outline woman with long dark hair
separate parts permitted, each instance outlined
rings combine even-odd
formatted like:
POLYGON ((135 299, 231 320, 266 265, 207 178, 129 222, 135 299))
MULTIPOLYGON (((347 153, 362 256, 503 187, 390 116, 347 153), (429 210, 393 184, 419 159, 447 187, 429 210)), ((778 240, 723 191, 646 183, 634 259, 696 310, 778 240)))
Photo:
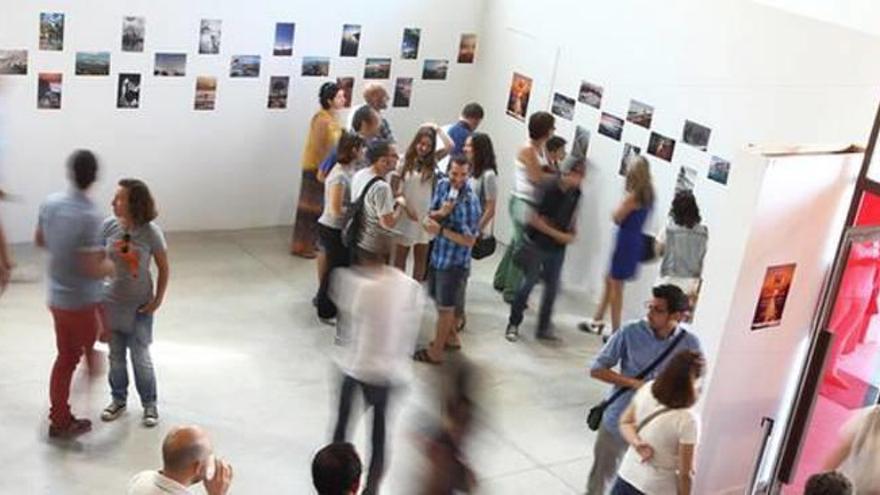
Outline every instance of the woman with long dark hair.
POLYGON ((491 139, 487 134, 480 132, 475 132, 465 140, 464 152, 471 166, 470 186, 480 200, 483 213, 479 224, 481 236, 492 235, 490 225, 494 223, 497 202, 498 190, 497 184, 498 176, 496 157, 491 139))

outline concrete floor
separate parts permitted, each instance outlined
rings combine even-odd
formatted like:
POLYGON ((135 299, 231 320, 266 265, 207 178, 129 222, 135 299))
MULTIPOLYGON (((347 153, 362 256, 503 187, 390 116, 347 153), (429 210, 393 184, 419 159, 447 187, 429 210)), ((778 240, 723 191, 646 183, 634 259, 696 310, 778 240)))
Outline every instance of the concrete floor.
MULTIPOLYGON (((84 376, 76 379, 72 401, 75 413, 95 420, 94 431, 73 442, 57 442, 47 439, 48 377, 55 350, 50 315, 44 307, 43 255, 23 246, 15 251, 20 268, 13 285, 0 300, 0 494, 121 494, 133 473, 160 466, 160 442, 170 425, 199 423, 212 433, 218 455, 229 460, 235 468, 233 494, 311 493, 310 460, 315 451, 329 441, 335 408, 337 380, 333 365, 332 329, 317 322, 310 301, 316 287, 314 263, 287 255, 288 229, 258 229, 237 232, 169 234, 172 277, 165 304, 157 314, 153 355, 157 367, 161 424, 153 430, 140 427, 141 410, 132 389, 127 414, 112 424, 102 424, 98 416, 110 397, 104 377, 90 384, 84 376)), ((605 387, 587 377, 586 367, 601 346, 598 338, 578 333, 574 324, 590 309, 574 294, 561 295, 555 320, 565 345, 552 349, 531 339, 534 311, 527 312, 522 341, 512 345, 502 338, 508 308, 491 288, 491 277, 499 255, 476 263, 468 290, 468 328, 463 337, 465 354, 483 368, 485 384, 477 427, 468 452, 480 480, 480 494, 581 494, 590 463, 593 435, 584 424, 585 409, 600 399, 605 387)), ((398 395, 390 429, 389 467, 384 485, 387 494, 413 494, 422 462, 414 433, 436 409, 431 391, 440 371, 425 365, 415 365, 412 384, 398 395)), ((354 442, 367 461, 366 421, 359 421, 354 442)), ((430 310, 423 321, 422 340, 429 339, 435 315, 430 310)))

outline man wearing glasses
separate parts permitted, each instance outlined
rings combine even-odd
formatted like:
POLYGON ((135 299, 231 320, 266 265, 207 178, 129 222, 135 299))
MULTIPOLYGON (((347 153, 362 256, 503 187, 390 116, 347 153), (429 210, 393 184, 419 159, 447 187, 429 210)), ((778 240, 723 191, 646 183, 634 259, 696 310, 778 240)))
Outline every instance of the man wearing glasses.
POLYGON ((688 298, 677 286, 666 284, 652 288, 652 299, 646 303, 647 317, 627 323, 611 337, 591 366, 590 377, 613 385, 609 396, 619 389, 627 390, 609 405, 603 415, 594 446, 594 459, 588 480, 587 491, 588 495, 604 495, 615 479, 620 461, 628 446, 619 430, 619 419, 637 389, 644 383, 656 377, 672 356, 683 350, 701 351, 699 339, 692 333, 685 331, 679 324, 688 307, 688 298), (666 354, 666 358, 641 379, 636 377, 666 351, 671 344, 676 347, 666 354))
POLYGON ((352 192, 351 196, 353 203, 363 195, 363 223, 360 227, 357 245, 358 250, 364 250, 373 254, 379 254, 387 258, 391 239, 394 234, 394 230, 403 210, 395 208, 395 199, 390 185, 385 178, 396 167, 399 157, 396 147, 387 140, 377 139, 369 144, 366 154, 370 166, 355 173, 352 179, 352 192))

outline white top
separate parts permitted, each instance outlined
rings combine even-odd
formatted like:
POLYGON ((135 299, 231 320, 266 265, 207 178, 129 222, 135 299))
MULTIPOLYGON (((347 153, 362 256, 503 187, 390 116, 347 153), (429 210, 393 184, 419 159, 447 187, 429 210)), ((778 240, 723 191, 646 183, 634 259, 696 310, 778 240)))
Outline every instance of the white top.
POLYGON ((352 202, 358 198, 351 199, 351 182, 354 171, 352 167, 337 163, 331 170, 325 179, 324 188, 324 205, 322 213, 318 220, 319 223, 328 227, 341 230, 344 226, 345 216, 334 217, 330 210, 330 190, 336 185, 343 185, 343 196, 342 200, 343 210, 352 202))
POLYGON ((144 471, 134 476, 129 483, 127 495, 193 495, 193 493, 186 487, 156 471, 144 471))
POLYGON ((422 222, 427 215, 431 203, 435 179, 423 181, 421 172, 417 171, 403 175, 403 162, 400 162, 395 173, 400 178, 401 192, 406 201, 407 206, 415 211, 419 220, 418 222, 411 220, 407 214, 402 214, 396 227, 401 233, 400 240, 401 244, 408 246, 415 244, 428 244, 433 237, 422 227, 422 222))
POLYGON ((859 411, 842 427, 842 433, 845 437, 854 438, 850 455, 841 466, 841 470, 853 483, 856 494, 863 494, 880 492, 880 406, 870 406, 859 411))
MULTIPOLYGON (((513 195, 530 203, 535 204, 540 200, 536 186, 529 180, 527 172, 527 165, 517 158, 515 161, 515 170, 513 195)), ((548 163, 543 152, 538 153, 540 165, 542 167, 548 163)))
MULTIPOLYGON (((676 409, 657 416, 642 429, 638 436, 654 448, 654 457, 646 463, 642 463, 640 457, 632 447, 628 448, 623 458, 618 475, 643 493, 655 495, 677 495, 677 469, 680 444, 694 445, 698 443, 699 429, 699 420, 695 412, 690 409, 676 409)), ((631 403, 635 410, 637 425, 649 415, 665 407, 651 393, 652 380, 641 387, 634 396, 631 403)))
MULTIPOLYGON (((384 243, 383 236, 393 236, 394 232, 384 228, 379 221, 380 217, 394 212, 394 197, 389 183, 384 178, 371 186, 364 199, 364 224, 360 233, 359 247, 373 253, 380 253, 387 249, 384 243)), ((351 185, 351 194, 352 202, 356 202, 364 189, 371 179, 376 176, 371 166, 356 172, 352 178, 351 185)))

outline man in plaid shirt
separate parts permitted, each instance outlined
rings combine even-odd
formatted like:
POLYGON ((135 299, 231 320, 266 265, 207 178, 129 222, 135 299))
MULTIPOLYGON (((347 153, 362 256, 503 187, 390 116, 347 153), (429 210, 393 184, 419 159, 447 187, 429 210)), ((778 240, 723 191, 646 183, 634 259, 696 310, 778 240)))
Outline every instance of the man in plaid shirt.
POLYGON ((438 365, 443 362, 444 349, 460 349, 460 342, 455 330, 457 312, 461 313, 463 309, 465 288, 469 274, 472 248, 479 235, 479 223, 482 213, 479 199, 467 184, 469 166, 465 158, 458 156, 451 160, 447 178, 442 179, 436 186, 429 214, 424 224, 427 231, 435 236, 430 262, 432 271, 429 281, 429 291, 436 304, 438 316, 435 338, 428 348, 417 351, 414 360, 438 365))

